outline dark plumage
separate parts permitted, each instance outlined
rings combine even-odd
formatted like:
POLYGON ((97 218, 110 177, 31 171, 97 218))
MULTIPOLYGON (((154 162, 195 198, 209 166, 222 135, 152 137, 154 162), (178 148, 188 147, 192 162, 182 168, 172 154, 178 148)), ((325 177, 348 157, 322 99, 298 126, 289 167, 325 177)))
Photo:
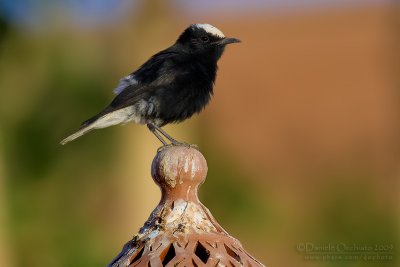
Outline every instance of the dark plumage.
POLYGON ((227 44, 241 42, 237 39, 225 37, 218 29, 208 24, 193 24, 186 29, 172 46, 154 55, 137 70, 121 79, 115 91, 117 95, 109 105, 101 112, 83 123, 78 131, 60 142, 64 144, 77 138, 93 129, 103 128, 132 121, 136 123, 147 124, 148 128, 152 131, 163 144, 167 144, 161 135, 167 138, 174 144, 178 142, 161 129, 161 126, 175 122, 180 122, 201 111, 208 103, 213 93, 213 86, 216 78, 217 62, 221 56, 227 44))

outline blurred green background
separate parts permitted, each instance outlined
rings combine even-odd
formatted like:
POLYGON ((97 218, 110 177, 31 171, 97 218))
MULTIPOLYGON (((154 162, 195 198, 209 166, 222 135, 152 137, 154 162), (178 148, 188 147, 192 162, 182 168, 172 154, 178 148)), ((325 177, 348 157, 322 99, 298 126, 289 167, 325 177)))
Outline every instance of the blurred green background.
POLYGON ((240 38, 243 43, 228 48, 221 61, 213 101, 203 114, 181 124, 165 127, 176 139, 198 144, 209 162, 208 179, 201 189, 201 199, 228 232, 239 239, 249 252, 268 266, 399 266, 400 156, 400 111, 399 4, 387 1, 318 1, 314 0, 228 1, 95 0, 67 1, 2 0, 0 8, 0 266, 104 266, 118 254, 124 244, 136 233, 158 202, 160 194, 150 175, 150 165, 159 143, 146 127, 135 125, 120 126, 93 132, 64 147, 58 142, 78 127, 81 122, 99 111, 113 98, 112 91, 119 79, 135 69, 154 53, 172 44, 183 29, 192 23, 211 23, 229 36, 240 38), (341 243, 355 247, 370 246, 374 255, 387 244, 389 259, 329 260, 318 259, 310 260, 303 250, 303 244, 318 246, 341 243))

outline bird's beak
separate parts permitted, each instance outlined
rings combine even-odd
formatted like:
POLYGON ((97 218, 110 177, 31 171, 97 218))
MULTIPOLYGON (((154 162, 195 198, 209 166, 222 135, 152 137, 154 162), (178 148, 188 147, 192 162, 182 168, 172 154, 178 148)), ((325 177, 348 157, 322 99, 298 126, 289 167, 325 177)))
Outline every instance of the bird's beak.
POLYGON ((242 42, 238 39, 234 38, 226 38, 222 39, 219 43, 221 45, 225 45, 234 43, 238 43, 242 42))

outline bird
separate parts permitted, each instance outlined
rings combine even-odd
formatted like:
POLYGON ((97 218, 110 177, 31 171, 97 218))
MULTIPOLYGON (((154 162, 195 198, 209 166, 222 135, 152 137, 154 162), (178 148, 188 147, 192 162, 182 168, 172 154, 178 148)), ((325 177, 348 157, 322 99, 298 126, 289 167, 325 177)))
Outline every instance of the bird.
POLYGON ((218 67, 217 63, 224 51, 226 45, 241 42, 238 38, 227 38, 219 29, 209 24, 190 24, 179 36, 175 43, 166 49, 158 52, 136 70, 121 79, 114 90, 116 95, 109 105, 96 115, 82 123, 78 130, 59 142, 63 145, 93 130, 130 122, 147 125, 148 129, 157 137, 164 146, 168 144, 167 140, 173 145, 178 145, 184 143, 177 141, 160 127, 172 123, 179 123, 202 111, 209 102, 212 96, 218 67))

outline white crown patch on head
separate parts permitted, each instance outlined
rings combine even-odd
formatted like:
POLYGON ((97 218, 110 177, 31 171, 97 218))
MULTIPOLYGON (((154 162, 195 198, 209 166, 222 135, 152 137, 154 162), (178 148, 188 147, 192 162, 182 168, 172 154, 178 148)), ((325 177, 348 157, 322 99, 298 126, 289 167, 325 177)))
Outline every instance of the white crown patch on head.
POLYGON ((209 24, 194 24, 195 27, 203 29, 206 32, 219 37, 222 38, 226 37, 225 36, 219 29, 209 24))

